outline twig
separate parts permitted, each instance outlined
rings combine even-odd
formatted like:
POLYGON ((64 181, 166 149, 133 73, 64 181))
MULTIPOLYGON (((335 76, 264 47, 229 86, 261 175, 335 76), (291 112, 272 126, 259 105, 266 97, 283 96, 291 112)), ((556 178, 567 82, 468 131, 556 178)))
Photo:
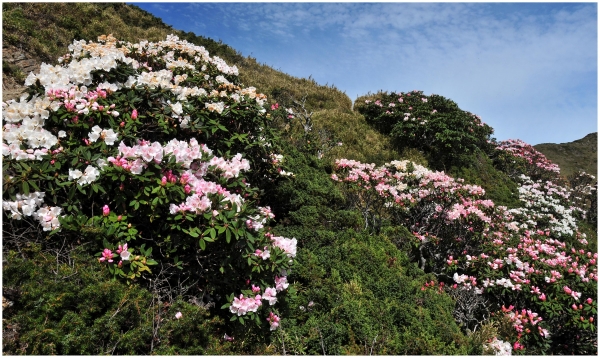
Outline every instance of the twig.
POLYGON ((320 341, 323 352, 323 355, 326 355, 326 353, 325 349, 322 335, 319 329, 317 329, 318 332, 320 336, 320 341))

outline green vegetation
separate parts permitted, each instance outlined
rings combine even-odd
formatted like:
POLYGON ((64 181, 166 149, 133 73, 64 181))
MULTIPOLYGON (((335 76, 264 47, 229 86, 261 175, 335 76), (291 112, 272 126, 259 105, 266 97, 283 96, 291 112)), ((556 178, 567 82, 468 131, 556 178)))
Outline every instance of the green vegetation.
POLYGON ((596 176, 597 170, 598 137, 596 132, 587 135, 583 138, 569 143, 553 144, 549 143, 539 144, 534 146, 537 150, 541 152, 550 160, 561 168, 561 175, 566 178, 580 171, 583 171, 596 176))
MULTIPOLYGON (((494 129, 441 95, 424 96, 421 92, 368 94, 353 102, 336 88, 284 74, 217 41, 173 29, 137 6, 113 3, 4 3, 3 8, 3 46, 22 49, 31 58, 54 65, 74 39, 93 41, 106 33, 126 42, 163 41, 171 33, 238 67, 240 75, 224 74, 228 83, 212 81, 221 73, 211 64, 196 64, 193 70, 177 68, 175 75, 188 75, 178 85, 227 92, 227 96, 201 95, 181 99, 167 90, 144 85, 110 91, 97 102, 120 112, 116 115, 90 112, 75 121, 66 106, 52 111, 44 127, 58 137, 61 129, 63 151, 32 162, 3 157, 3 202, 17 202, 17 195, 45 191, 47 204, 62 208, 61 230, 44 230, 33 215, 14 220, 21 207, 3 210, 3 354, 16 355, 84 354, 173 355, 385 354, 470 355, 495 353, 487 346, 495 337, 511 343, 515 354, 595 354, 597 325, 596 299, 574 311, 562 284, 587 295, 595 286, 566 271, 554 287, 536 275, 535 284, 549 293, 547 302, 528 292, 504 290, 498 285, 483 297, 453 287, 453 272, 494 279, 508 276, 512 263, 495 272, 484 261, 468 266, 465 253, 503 259, 505 255, 487 235, 506 234, 506 245, 518 245, 523 236, 546 240, 544 231, 555 220, 575 218, 577 231, 558 238, 577 251, 577 261, 591 271, 598 265, 588 253, 597 251, 597 203, 594 177, 569 174, 569 181, 557 179, 549 161, 543 169, 488 142, 494 129), (173 138, 187 142, 196 138, 215 152, 196 163, 220 157, 230 161, 240 152, 252 168, 230 178, 208 163, 203 178, 245 198, 241 206, 220 205, 223 192, 206 194, 219 213, 170 212, 170 203, 180 204, 190 193, 183 180, 186 167, 172 156, 159 164, 149 162, 140 175, 110 165, 94 183, 78 185, 70 170, 85 171, 89 164, 116 154, 120 139, 133 148, 139 138, 164 145, 173 138), (406 184, 430 191, 386 205, 375 188, 382 176, 370 186, 351 186, 331 179, 341 172, 340 158, 379 166, 397 160, 408 160, 407 173, 421 166, 446 172, 431 174, 446 180, 419 185, 414 178, 406 184), (527 215, 536 215, 540 226, 521 228, 522 235, 512 236, 504 221, 494 215, 492 224, 472 214, 449 224, 445 215, 457 204, 474 206, 491 216, 503 205, 525 226, 527 215), (239 315, 232 312, 233 297, 253 297, 255 283, 262 294, 275 285, 272 275, 287 275, 288 291, 278 292, 274 306, 264 299, 259 311, 239 315), (533 334, 518 335, 499 307, 513 304, 517 310, 534 307, 551 323, 535 327, 533 334), (527 205, 518 193, 526 186, 519 175, 555 181, 546 195, 559 205, 580 207, 571 214, 532 198, 527 205), (120 135, 114 146, 101 139, 83 144, 95 124, 120 135), (297 239, 295 255, 271 243, 270 236, 297 239), (235 100, 232 95, 252 86, 267 96, 264 106, 247 92, 235 100), (451 196, 443 191, 451 177, 465 179, 451 196), (124 242, 137 258, 116 264, 124 242), (222 101, 228 107, 221 112, 204 106, 222 101), (269 313, 282 317, 278 325, 269 327, 269 313), (568 199, 556 195, 564 190, 570 186, 575 193, 568 199), (269 247, 271 257, 263 259, 254 253, 269 247), (542 326, 557 336, 540 339, 542 326), (269 206, 275 217, 271 222, 261 208, 269 206), (181 125, 189 114, 188 127, 181 125), (551 212, 552 220, 540 214, 551 212)), ((100 79, 123 82, 136 70, 121 61, 115 69, 95 72, 93 90, 100 79)), ((3 61, 3 74, 22 83, 27 76, 18 66, 3 61)), ((44 94, 43 86, 34 82, 28 92, 44 94)), ((138 60, 156 60, 144 54, 138 60)), ((157 59, 156 70, 166 65, 157 59)), ((580 162, 590 162, 589 152, 580 162)))

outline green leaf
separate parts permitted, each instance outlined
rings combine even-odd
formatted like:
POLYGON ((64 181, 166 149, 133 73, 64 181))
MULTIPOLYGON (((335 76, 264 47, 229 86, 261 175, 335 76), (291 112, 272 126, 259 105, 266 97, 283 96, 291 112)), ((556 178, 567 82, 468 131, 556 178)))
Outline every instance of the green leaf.
POLYGON ((40 191, 40 190, 36 183, 32 181, 29 181, 29 183, 36 191, 40 191))
POLYGON ((27 181, 23 181, 22 184, 22 192, 24 195, 28 195, 29 193, 29 185, 27 181))
POLYGON ((199 241, 199 245, 202 250, 205 250, 206 246, 205 240, 202 237, 199 241))

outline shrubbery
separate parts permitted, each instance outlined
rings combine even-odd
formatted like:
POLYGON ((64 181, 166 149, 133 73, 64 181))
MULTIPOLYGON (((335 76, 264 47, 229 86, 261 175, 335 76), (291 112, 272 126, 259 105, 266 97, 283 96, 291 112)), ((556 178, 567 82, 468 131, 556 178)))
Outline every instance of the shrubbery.
MULTIPOLYGON (((237 70, 217 57, 211 57, 204 49, 173 37, 158 43, 143 42, 136 44, 120 42, 111 37, 101 37, 98 43, 75 41, 57 66, 43 65, 39 74, 30 74, 26 81, 30 95, 4 104, 3 181, 3 204, 5 219, 18 220, 31 217, 38 222, 51 240, 64 240, 69 244, 85 245, 88 252, 97 252, 99 270, 105 267, 116 277, 133 280, 143 277, 160 282, 163 296, 174 297, 193 288, 193 295, 209 297, 220 306, 225 304, 242 324, 247 317, 271 329, 277 328, 275 304, 287 287, 285 275, 296 253, 296 240, 275 236, 268 232, 268 223, 274 216, 269 208, 255 205, 260 193, 252 184, 266 186, 281 179, 281 159, 265 107, 266 96, 236 85, 237 70), (267 313, 255 314, 259 309, 267 313)), ((22 221, 22 227, 30 227, 31 221, 22 221)))
POLYGON ((378 168, 372 165, 341 159, 336 162, 336 170, 331 179, 341 182, 354 204, 363 214, 366 224, 377 229, 382 225, 404 225, 415 234, 413 257, 425 271, 434 273, 445 286, 455 291, 454 296, 468 304, 454 314, 465 326, 472 329, 483 323, 493 314, 506 317, 511 321, 515 331, 505 333, 503 338, 512 342, 514 350, 532 353, 562 352, 590 354, 596 350, 597 288, 597 253, 590 252, 587 240, 578 231, 574 215, 579 209, 568 207, 569 191, 550 182, 534 183, 528 177, 522 176, 519 191, 523 207, 509 210, 481 197, 484 192, 481 187, 464 184, 440 172, 434 172, 408 161, 395 161, 378 168))
POLYGON ((526 143, 489 141, 492 129, 445 97, 419 93, 384 93, 356 105, 361 115, 348 111, 346 98, 332 88, 299 98, 300 92, 268 85, 277 102, 240 83, 237 69, 199 47, 170 35, 166 41, 129 43, 104 36, 97 42, 75 41, 57 66, 43 65, 40 73, 27 76, 28 95, 3 104, 3 210, 4 295, 13 302, 4 312, 4 352, 15 354, 412 354, 553 353, 592 354, 597 351, 597 247, 592 224, 596 218, 593 178, 583 174, 571 179, 572 190, 560 176, 557 168, 526 143), (360 146, 347 127, 364 129, 368 138, 360 146), (384 166, 339 158, 349 145, 352 158, 368 158, 384 166), (369 132, 368 122, 382 133, 369 132))
POLYGON ((378 93, 375 99, 357 103, 356 107, 360 113, 364 115, 367 122, 371 124, 381 132, 390 135, 399 149, 407 148, 416 148, 427 154, 430 164, 437 169, 449 168, 453 165, 462 165, 467 164, 460 161, 462 155, 474 153, 481 151, 487 152, 488 142, 493 131, 491 127, 481 121, 480 117, 471 113, 461 110, 455 102, 438 95, 433 94, 429 96, 424 95, 422 91, 412 91, 407 93, 378 93))

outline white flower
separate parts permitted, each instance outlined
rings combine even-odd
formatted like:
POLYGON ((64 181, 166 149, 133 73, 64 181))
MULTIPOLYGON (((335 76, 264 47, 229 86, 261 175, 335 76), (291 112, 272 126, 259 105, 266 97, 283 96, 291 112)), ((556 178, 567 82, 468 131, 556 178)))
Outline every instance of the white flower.
POLYGON ((97 179, 97 178, 100 174, 99 170, 94 167, 90 165, 87 166, 82 176, 78 179, 78 184, 83 185, 91 183, 97 179))
POLYGON ((76 170, 69 169, 69 180, 72 180, 80 178, 83 174, 80 170, 74 169, 76 170))
POLYGON ((108 165, 107 161, 104 159, 99 158, 96 162, 96 163, 101 170, 108 165))
POLYGON ((44 206, 38 210, 35 214, 42 225, 44 231, 50 231, 59 228, 60 224, 58 218, 62 210, 61 208, 57 207, 52 207, 44 206))
POLYGON ((96 141, 100 136, 102 134, 102 130, 99 126, 95 125, 97 126, 92 127, 92 132, 89 133, 88 136, 91 142, 96 142, 96 141))
POLYGON ((130 258, 130 252, 126 250, 123 250, 120 254, 121 259, 124 260, 129 260, 130 258))
POLYGON ((61 138, 67 137, 66 136, 66 132, 62 130, 58 132, 58 137, 61 138))
POLYGON ((104 136, 105 143, 108 145, 114 145, 114 143, 117 139, 117 134, 112 129, 104 130, 102 132, 103 137, 104 136))
POLYGON ((179 102, 178 102, 174 104, 171 104, 171 108, 173 112, 177 116, 173 116, 177 118, 179 115, 183 113, 183 108, 181 103, 179 102))

